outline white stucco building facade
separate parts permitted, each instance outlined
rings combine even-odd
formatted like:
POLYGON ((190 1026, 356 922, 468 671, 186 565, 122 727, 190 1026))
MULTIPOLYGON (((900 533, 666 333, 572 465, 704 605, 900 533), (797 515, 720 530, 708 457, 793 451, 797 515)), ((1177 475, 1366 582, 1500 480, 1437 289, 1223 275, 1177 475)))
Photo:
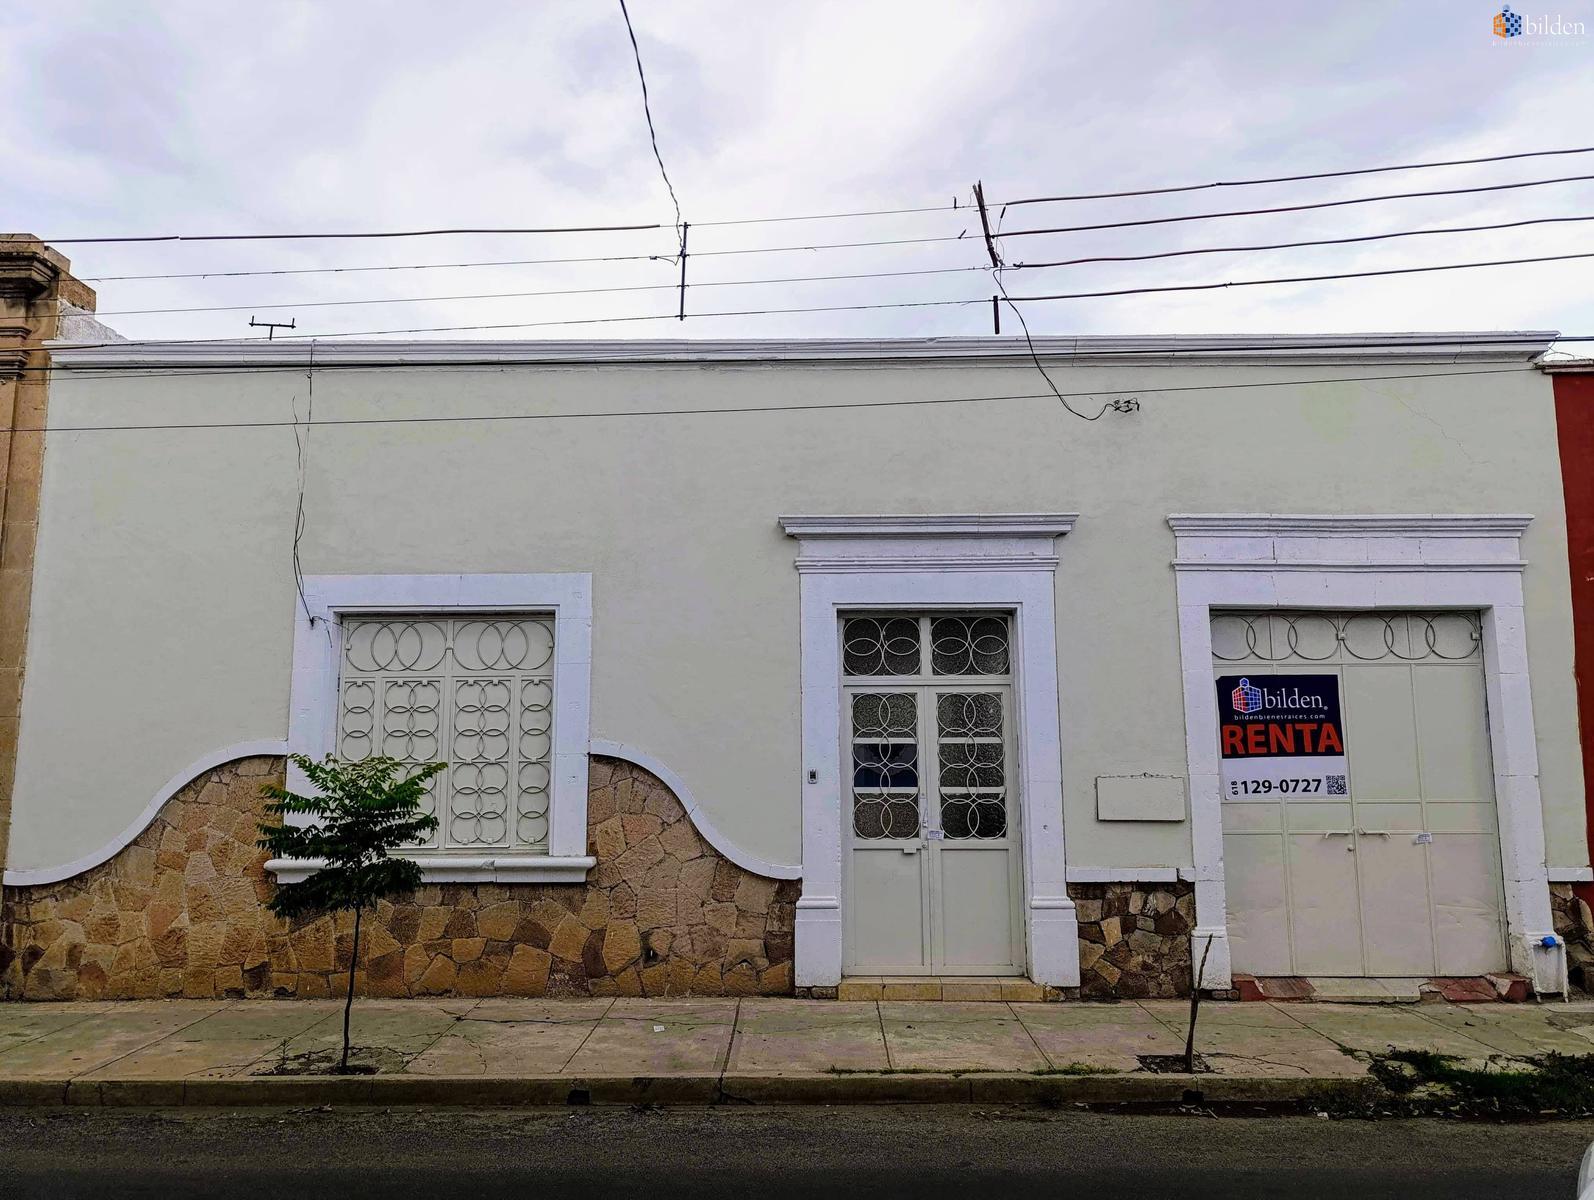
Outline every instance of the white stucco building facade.
MULTIPOLYGON (((794 990, 825 996, 846 978, 1023 979, 1057 994, 1178 994, 1204 953, 1208 988, 1248 975, 1415 977, 1514 972, 1555 987, 1549 885, 1588 877, 1562 496, 1550 381, 1533 366, 1552 334, 1040 339, 1050 382, 1088 416, 1115 398, 1139 403, 1085 422, 1060 405, 1021 341, 110 344, 55 351, 6 884, 8 904, 65 903, 106 873, 178 871, 187 932, 180 962, 151 930, 102 949, 85 929, 76 960, 103 961, 101 995, 197 988, 203 971, 250 994, 310 994, 297 935, 251 925, 237 963, 205 958, 239 918, 204 914, 203 836, 163 860, 155 823, 226 764, 296 753, 445 758, 437 844, 416 849, 431 880, 413 930, 390 921, 395 966, 370 969, 398 995, 463 987, 467 964, 500 955, 495 991, 520 961, 525 990, 794 990), (1320 689, 1343 750, 1326 773, 1277 743, 1284 790, 1242 794, 1218 710, 1241 673, 1247 688, 1320 689), (626 808, 633 777, 673 797, 685 819, 626 808), (650 848, 679 823, 702 845, 688 854, 650 848), (515 909, 487 933, 482 912, 515 909)), ((49 991, 88 995, 66 957, 40 946, 49 991)), ((309 864, 243 864, 260 879, 302 877, 309 864)))

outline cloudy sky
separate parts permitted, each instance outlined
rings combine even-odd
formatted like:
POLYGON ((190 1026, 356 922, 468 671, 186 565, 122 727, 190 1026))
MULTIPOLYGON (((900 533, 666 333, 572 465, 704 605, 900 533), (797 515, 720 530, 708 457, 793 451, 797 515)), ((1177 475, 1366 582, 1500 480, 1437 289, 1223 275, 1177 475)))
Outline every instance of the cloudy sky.
MULTIPOLYGON (((0 226, 61 240, 79 276, 97 280, 105 322, 133 338, 250 336, 249 318, 294 320, 301 335, 428 329, 431 337, 897 336, 989 333, 992 284, 968 195, 979 178, 1006 232, 1594 174, 1594 154, 1170 195, 1005 207, 1012 200, 1594 145, 1594 34, 1494 38, 1489 3, 1061 3, 966 0, 632 0, 661 150, 690 229, 690 312, 962 301, 913 308, 613 321, 676 312, 674 248, 674 212, 649 147, 636 71, 617 0, 533 0, 512 4, 257 2, 22 1, 0 11, 0 226), (664 228, 622 233, 129 245, 64 244, 64 239, 114 235, 380 231, 438 227, 658 224, 664 228), (934 211, 820 220, 713 223, 906 207, 934 211), (242 271, 309 272, 160 280, 104 277, 242 271), (323 270, 455 263, 494 265, 329 272, 323 270), (934 272, 793 282, 792 277, 934 272), (547 297, 511 293, 620 288, 547 297)), ((1027 303, 1036 333, 1124 333, 1535 328, 1594 333, 1593 259, 1369 280, 1027 303)), ((1594 214, 1594 180, 1525 189, 1000 240, 1009 263, 1270 243, 1594 214)), ((1241 280, 1594 251, 1594 221, 1335 246, 1007 271, 1014 296, 1241 280)), ((1534 22, 1594 25, 1594 0, 1569 0, 1563 9, 1520 8, 1534 22)))

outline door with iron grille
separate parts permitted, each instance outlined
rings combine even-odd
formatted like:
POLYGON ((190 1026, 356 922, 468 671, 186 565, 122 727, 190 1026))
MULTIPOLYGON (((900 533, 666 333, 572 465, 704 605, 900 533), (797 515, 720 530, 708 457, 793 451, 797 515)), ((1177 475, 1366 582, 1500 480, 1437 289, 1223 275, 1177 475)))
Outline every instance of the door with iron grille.
POLYGON ((850 768, 845 793, 849 807, 846 971, 855 974, 1015 974, 1023 971, 1023 942, 1018 915, 1021 883, 1014 772, 1010 624, 1005 614, 867 614, 843 619, 843 762, 850 768))

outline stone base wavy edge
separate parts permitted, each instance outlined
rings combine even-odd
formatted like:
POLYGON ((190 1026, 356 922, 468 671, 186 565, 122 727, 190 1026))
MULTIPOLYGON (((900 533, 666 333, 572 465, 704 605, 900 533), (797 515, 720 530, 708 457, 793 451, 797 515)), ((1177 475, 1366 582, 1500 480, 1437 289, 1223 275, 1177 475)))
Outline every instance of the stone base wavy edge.
MULTIPOLYGON (((796 881, 763 877, 735 864, 700 836, 683 804, 661 779, 631 762, 594 755, 589 768, 588 845, 597 862, 582 883, 429 883, 396 903, 383 902, 365 917, 354 986, 362 997, 791 995, 796 881)), ((260 785, 283 781, 283 759, 255 755, 216 766, 178 790, 137 837, 109 860, 65 881, 5 889, 0 914, 0 998, 34 1000, 185 998, 322 998, 342 994, 352 954, 352 913, 283 922, 264 909, 274 886, 255 838, 264 803, 260 785)))

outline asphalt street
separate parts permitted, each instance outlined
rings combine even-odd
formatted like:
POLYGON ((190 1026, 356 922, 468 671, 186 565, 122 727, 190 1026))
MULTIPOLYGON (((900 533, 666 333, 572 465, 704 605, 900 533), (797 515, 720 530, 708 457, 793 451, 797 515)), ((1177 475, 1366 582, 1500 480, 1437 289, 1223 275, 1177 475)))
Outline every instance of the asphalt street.
POLYGON ((822 1196, 945 1197, 972 1200, 1000 1187, 1044 1188, 1046 1197, 1319 1198, 1569 1199, 1579 1158, 1594 1134, 1594 1122, 1499 1125, 1454 1122, 1114 1115, 1067 1111, 925 1107, 446 1110, 16 1110, 0 1113, 0 1196, 156 1198, 291 1195, 296 1199, 413 1196, 472 1198, 605 1196, 785 1198, 822 1196))

